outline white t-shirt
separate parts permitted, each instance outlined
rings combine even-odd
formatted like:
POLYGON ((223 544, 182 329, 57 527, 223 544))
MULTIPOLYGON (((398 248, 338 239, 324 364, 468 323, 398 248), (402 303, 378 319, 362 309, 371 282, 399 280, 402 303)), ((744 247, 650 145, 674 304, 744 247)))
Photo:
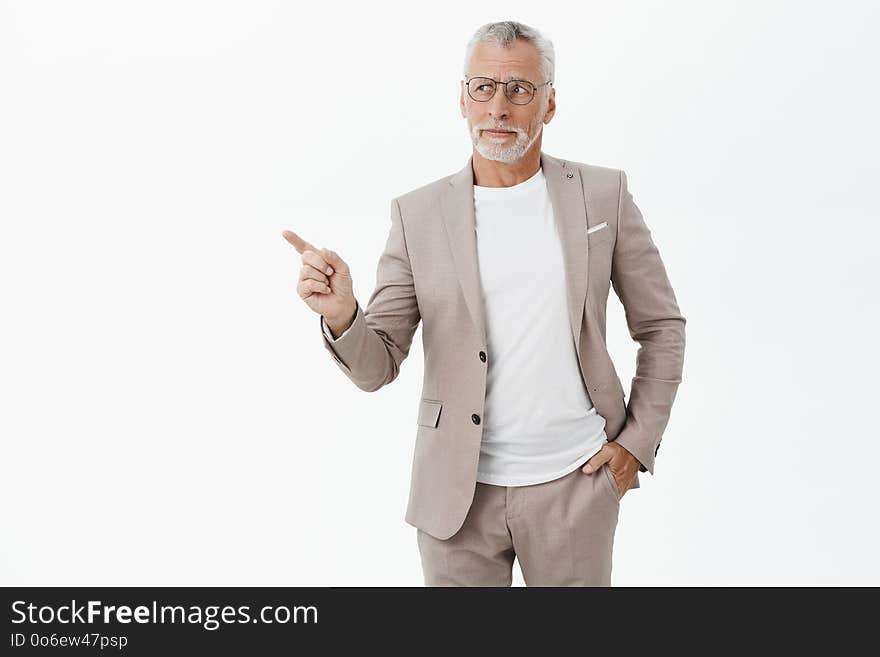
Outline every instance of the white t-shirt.
POLYGON ((542 168, 530 178, 512 187, 474 187, 475 220, 479 268, 487 328, 488 372, 478 482, 507 486, 523 486, 550 481, 570 473, 606 444, 605 420, 593 406, 580 372, 575 344, 570 324, 563 253, 542 168))

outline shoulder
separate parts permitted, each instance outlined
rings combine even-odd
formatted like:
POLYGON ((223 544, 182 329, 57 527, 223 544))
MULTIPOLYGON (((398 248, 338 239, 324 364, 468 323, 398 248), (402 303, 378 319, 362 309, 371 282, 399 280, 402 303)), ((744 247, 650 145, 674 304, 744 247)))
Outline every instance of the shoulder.
POLYGON ((588 186, 593 193, 605 193, 618 194, 622 185, 625 180, 625 174, 623 169, 607 166, 570 160, 565 160, 567 166, 576 168, 581 171, 581 176, 585 186, 588 186))
POLYGON ((580 174, 585 202, 589 212, 606 219, 610 223, 615 223, 620 213, 622 200, 627 196, 627 175, 623 169, 615 167, 573 160, 563 160, 566 169, 576 169, 580 174))
POLYGON ((455 174, 452 173, 426 183, 418 187, 394 197, 391 204, 397 204, 402 215, 409 217, 421 215, 432 212, 438 205, 441 194, 449 189, 451 181, 455 174))

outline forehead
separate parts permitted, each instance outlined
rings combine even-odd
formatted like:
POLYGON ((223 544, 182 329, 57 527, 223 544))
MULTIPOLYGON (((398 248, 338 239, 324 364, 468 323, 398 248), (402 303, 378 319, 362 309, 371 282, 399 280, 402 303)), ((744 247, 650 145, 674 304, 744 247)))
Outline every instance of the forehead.
POLYGON ((483 42, 476 47, 471 58, 469 73, 471 77, 480 76, 491 77, 498 80, 517 79, 532 79, 537 75, 540 67, 540 57, 536 48, 530 43, 516 39, 510 47, 504 47, 494 42, 483 42))

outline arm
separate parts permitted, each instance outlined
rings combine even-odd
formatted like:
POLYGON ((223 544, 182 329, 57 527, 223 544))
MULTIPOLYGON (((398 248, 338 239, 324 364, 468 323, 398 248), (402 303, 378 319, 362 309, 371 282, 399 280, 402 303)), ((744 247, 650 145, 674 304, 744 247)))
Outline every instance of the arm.
POLYGON ((653 474, 655 457, 681 380, 685 345, 685 318, 681 313, 658 250, 628 187, 626 174, 621 170, 618 215, 618 235, 613 255, 611 282, 624 307, 627 323, 631 337, 640 344, 637 355, 636 375, 633 379, 625 424, 615 441, 640 460, 639 471, 653 474))
POLYGON ((399 204, 395 198, 391 205, 391 225, 385 247, 377 266, 376 285, 365 310, 358 304, 352 324, 335 341, 327 336, 325 319, 321 317, 323 344, 346 375, 361 389, 372 392, 391 382, 398 376, 401 363, 408 355, 415 331, 421 318, 417 301, 399 204))

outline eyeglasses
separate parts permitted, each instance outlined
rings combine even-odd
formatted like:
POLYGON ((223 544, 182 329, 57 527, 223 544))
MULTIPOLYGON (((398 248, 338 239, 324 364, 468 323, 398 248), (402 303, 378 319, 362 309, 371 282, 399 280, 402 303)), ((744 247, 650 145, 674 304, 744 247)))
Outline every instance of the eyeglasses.
POLYGON ((488 102, 495 94, 499 84, 504 85, 505 93, 508 99, 513 103, 519 105, 525 105, 532 101, 538 89, 546 85, 552 86, 552 81, 548 81, 540 85, 536 85, 528 81, 512 79, 505 83, 486 77, 475 77, 465 80, 469 97, 478 102, 488 102))

